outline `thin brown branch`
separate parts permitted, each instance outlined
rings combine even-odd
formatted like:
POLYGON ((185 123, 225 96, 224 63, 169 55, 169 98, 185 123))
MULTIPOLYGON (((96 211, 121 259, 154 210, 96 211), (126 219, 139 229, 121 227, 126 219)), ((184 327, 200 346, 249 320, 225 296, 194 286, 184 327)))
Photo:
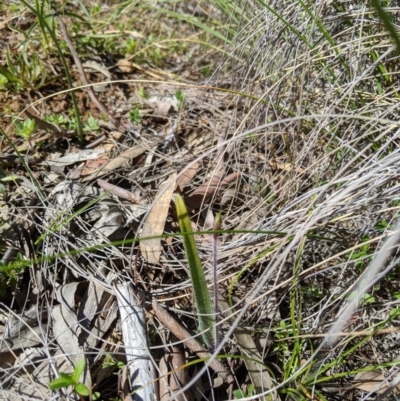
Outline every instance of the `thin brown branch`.
POLYGON ((59 24, 60 30, 65 41, 69 49, 74 60, 74 62, 78 70, 79 75, 83 85, 87 86, 88 93, 91 100, 100 112, 107 115, 109 119, 111 128, 117 130, 119 125, 118 121, 110 114, 102 103, 97 97, 94 92, 93 88, 90 86, 83 67, 75 47, 69 35, 65 25, 61 17, 56 17, 59 24))
MULTIPOLYGON (((184 328, 163 308, 154 300, 152 304, 153 309, 157 317, 163 325, 173 333, 179 340, 183 342, 186 347, 200 358, 210 358, 211 354, 184 328)), ((214 359, 209 361, 209 365, 226 383, 231 384, 234 382, 234 377, 219 360, 214 359)))

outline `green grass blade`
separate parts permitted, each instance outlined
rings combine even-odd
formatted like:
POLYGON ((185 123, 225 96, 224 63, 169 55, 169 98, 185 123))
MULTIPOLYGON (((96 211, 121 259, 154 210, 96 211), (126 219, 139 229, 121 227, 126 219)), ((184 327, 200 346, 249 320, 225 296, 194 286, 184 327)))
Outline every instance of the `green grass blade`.
MULTIPOLYGON (((26 0, 21 0, 21 3, 28 8, 35 14, 38 19, 39 24, 42 30, 43 34, 46 38, 46 31, 48 32, 53 41, 55 45, 61 61, 63 65, 65 74, 68 84, 71 89, 74 88, 72 77, 69 71, 69 67, 65 57, 59 41, 53 29, 49 25, 46 20, 46 16, 45 16, 38 10, 34 7, 29 4, 26 0)), ((70 93, 77 125, 77 136, 79 141, 82 146, 83 143, 83 128, 79 111, 78 104, 74 91, 71 91, 70 93)))
POLYGON ((193 288, 193 293, 199 321, 199 329, 203 334, 203 338, 206 345, 211 348, 215 345, 216 341, 215 320, 215 315, 210 296, 207 286, 204 273, 199 256, 186 207, 183 198, 178 194, 175 201, 181 234, 183 234, 183 240, 186 256, 188 261, 190 276, 193 288))
POLYGON ((217 31, 211 28, 210 28, 209 24, 203 23, 199 20, 193 17, 178 13, 166 9, 164 10, 163 10, 166 14, 178 20, 181 20, 194 25, 203 30, 203 31, 208 33, 228 44, 231 44, 231 42, 228 38, 217 31))
POLYGON ((400 50, 400 38, 398 34, 398 31, 393 23, 389 14, 385 11, 384 7, 382 7, 380 0, 371 0, 371 2, 373 6, 377 11, 377 12, 385 27, 393 39, 397 47, 397 51, 399 54, 400 50))

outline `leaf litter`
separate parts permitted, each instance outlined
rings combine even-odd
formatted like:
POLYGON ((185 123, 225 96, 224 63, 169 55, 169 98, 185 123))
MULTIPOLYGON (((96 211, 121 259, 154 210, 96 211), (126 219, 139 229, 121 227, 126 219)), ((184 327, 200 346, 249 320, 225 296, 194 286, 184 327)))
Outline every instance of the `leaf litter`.
MULTIPOLYGON (((235 382, 244 389, 251 381, 259 393, 283 379, 274 355, 280 352, 276 341, 274 350, 259 346, 258 329, 263 326, 266 345, 288 320, 287 303, 291 287, 301 287, 315 303, 304 309, 305 321, 320 313, 334 319, 339 315, 326 294, 347 291, 359 277, 363 255, 348 254, 350 248, 362 245, 364 232, 380 241, 376 225, 385 221, 388 228, 396 213, 398 163, 395 152, 388 153, 375 135, 375 145, 382 145, 380 160, 368 152, 368 139, 375 134, 350 115, 344 124, 326 119, 319 125, 311 118, 302 122, 305 134, 295 135, 301 124, 288 122, 259 131, 257 126, 272 121, 287 120, 291 106, 297 110, 299 98, 316 114, 323 110, 336 114, 342 106, 333 90, 351 89, 351 83, 329 80, 327 97, 313 92, 312 75, 302 99, 281 75, 279 85, 270 78, 295 68, 283 63, 287 56, 261 63, 269 70, 267 94, 262 92, 261 82, 255 93, 270 100, 270 107, 201 88, 206 81, 197 79, 188 62, 184 81, 193 88, 145 82, 146 77, 162 78, 175 76, 172 72, 128 62, 125 56, 111 67, 105 56, 81 63, 91 83, 113 78, 139 79, 141 83, 104 85, 89 102, 85 92, 76 92, 81 115, 93 114, 101 121, 104 109, 111 121, 99 123, 100 133, 86 132, 83 143, 94 148, 81 149, 74 130, 44 119, 57 113, 69 120, 70 98, 63 94, 42 100, 43 95, 54 95, 54 86, 45 86, 42 93, 31 91, 24 100, 14 91, 2 92, 0 100, 11 105, 11 110, 22 110, 28 101, 41 108, 27 114, 39 127, 32 138, 26 141, 7 131, 21 153, 17 155, 10 144, 3 143, 0 159, 3 176, 19 178, 4 181, 3 203, 8 210, 3 219, 2 234, 3 250, 14 249, 5 263, 33 260, 24 273, 7 279, 7 288, 1 287, 1 346, 2 388, 7 390, 9 399, 51 399, 47 383, 59 374, 73 371, 74 364, 83 354, 87 359, 86 385, 107 394, 108 389, 100 384, 111 379, 117 395, 113 372, 117 365, 104 367, 105 354, 129 365, 124 381, 135 383, 135 366, 152 374, 157 360, 164 361, 163 371, 171 379, 174 370, 185 373, 162 390, 168 400, 192 379, 200 369, 184 367, 189 355, 207 358, 212 354, 195 340, 195 318, 181 241, 176 238, 135 243, 123 241, 177 231, 175 215, 169 212, 174 190, 184 194, 196 230, 209 229, 209 219, 223 208, 227 228, 270 230, 268 236, 246 233, 219 237, 220 287, 224 293, 239 270, 244 272, 234 289, 236 306, 246 305, 243 322, 256 330, 237 329, 223 353, 243 356, 229 363, 214 358, 209 367, 219 376, 210 381, 206 374, 185 393, 189 399, 200 399, 211 388, 227 400, 235 382), (311 232, 330 241, 307 237, 302 255, 291 235, 307 235, 311 232), (276 382, 261 365, 245 359, 249 358, 273 365, 276 382), (293 278, 291 268, 301 259, 301 274, 293 278), (146 343, 152 330, 156 330, 158 345, 146 343), (148 355, 154 357, 150 369, 140 367, 148 355), (176 92, 185 94, 184 107, 178 107, 176 92), (130 350, 136 347, 147 352, 137 358, 130 350), (173 352, 178 353, 177 362, 164 364, 173 352), (132 323, 124 312, 137 314, 139 321, 132 323), (273 232, 287 233, 285 241, 273 232), (134 339, 132 327, 142 332, 134 339), (255 118, 246 117, 250 108, 255 118), (184 349, 175 344, 178 338, 184 349)), ((395 312, 397 303, 381 290, 387 286, 395 293, 397 284, 394 280, 373 291, 375 303, 360 305, 362 320, 367 326, 395 312)), ((348 378, 343 390, 348 400, 358 391, 380 394, 388 388, 380 369, 348 378)), ((369 356, 379 354, 384 362, 396 359, 392 345, 398 339, 386 337, 381 343, 371 339, 361 351, 369 356)), ((199 247, 206 272, 210 266, 210 242, 199 240, 199 247)), ((383 117, 393 118, 377 100, 364 106, 369 117, 383 108, 383 117)), ((301 328, 308 332, 327 333, 323 318, 301 328)), ((306 362, 309 349, 319 345, 317 334, 312 343, 301 343, 306 362)), ((221 326, 224 333, 236 325, 229 314, 221 326)), ((303 65, 310 65, 310 73, 321 74, 313 57, 303 65)), ((246 78, 231 84, 232 89, 245 91, 246 78)), ((84 81, 68 59, 74 82, 84 81)), ((379 119, 382 132, 391 132, 392 124, 379 119)), ((322 384, 317 389, 333 395, 338 381, 333 388, 322 384)), ((66 88, 61 78, 53 81, 57 91, 66 88)), ((343 362, 342 369, 356 368, 354 360, 343 362)), ((387 140, 396 148, 398 139, 395 134, 387 140)), ((13 34, 2 29, 1 40, 13 34)), ((140 383, 152 381, 150 377, 138 379, 140 383)), ((4 115, 4 125, 14 116, 4 115)), ((52 68, 61 71, 56 59, 52 68)), ((150 398, 155 390, 149 385, 150 398)), ((69 390, 68 397, 77 397, 69 390)), ((295 333, 285 333, 290 339, 295 333)))

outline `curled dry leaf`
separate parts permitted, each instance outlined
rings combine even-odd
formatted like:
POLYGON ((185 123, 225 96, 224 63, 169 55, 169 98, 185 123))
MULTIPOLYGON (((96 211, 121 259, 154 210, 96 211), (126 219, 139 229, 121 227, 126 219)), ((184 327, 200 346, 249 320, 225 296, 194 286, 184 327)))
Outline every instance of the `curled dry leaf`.
POLYGON ((197 189, 185 199, 188 210, 196 209, 200 207, 202 203, 206 202, 211 199, 214 194, 218 191, 225 190, 229 184, 235 181, 239 177, 239 173, 237 172, 230 174, 222 179, 225 173, 225 169, 221 167, 218 171, 209 182, 201 186, 197 189))
POLYGON ((107 68, 99 63, 93 60, 89 60, 82 64, 85 70, 86 71, 90 72, 94 70, 101 73, 110 80, 112 78, 111 74, 107 68))
POLYGON ((111 160, 104 166, 99 167, 96 171, 83 179, 82 181, 85 182, 101 176, 109 173, 122 166, 126 163, 135 158, 139 156, 145 152, 145 147, 139 145, 135 145, 118 156, 111 160))
POLYGON ((153 116, 158 117, 164 118, 167 117, 172 107, 173 110, 175 106, 172 102, 166 101, 164 101, 160 100, 154 104, 154 107, 153 116))
MULTIPOLYGON (((168 215, 168 211, 176 185, 176 172, 170 176, 170 178, 161 185, 158 194, 156 198, 157 200, 153 207, 150 211, 144 223, 141 235, 141 238, 156 236, 163 234, 165 223, 168 215)), ((140 241, 140 248, 142 253, 149 263, 159 264, 162 249, 161 238, 152 238, 140 241)))
POLYGON ((85 149, 75 153, 70 153, 64 156, 60 157, 55 160, 49 160, 39 163, 43 165, 58 166, 67 166, 79 162, 98 159, 102 155, 105 153, 105 149, 102 148, 98 149, 85 149))
POLYGON ((134 68, 134 67, 131 61, 125 59, 121 59, 117 61, 117 65, 121 71, 125 73, 129 73, 133 72, 134 68))
POLYGON ((105 157, 101 157, 97 159, 93 160, 88 160, 85 165, 81 172, 81 176, 85 176, 91 174, 95 172, 101 167, 105 165, 109 162, 109 159, 106 155, 105 157))
POLYGON ((199 168, 200 164, 201 163, 197 162, 190 167, 191 168, 185 169, 185 170, 181 176, 177 179, 177 187, 179 187, 181 191, 183 191, 185 186, 187 186, 192 180, 196 174, 199 168))

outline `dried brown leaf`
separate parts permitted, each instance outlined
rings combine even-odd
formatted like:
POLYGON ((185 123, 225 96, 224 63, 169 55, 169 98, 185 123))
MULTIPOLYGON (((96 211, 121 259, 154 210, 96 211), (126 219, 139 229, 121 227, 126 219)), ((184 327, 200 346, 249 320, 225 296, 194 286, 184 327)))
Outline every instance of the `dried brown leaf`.
POLYGON ((117 65, 121 71, 125 73, 129 73, 133 72, 134 68, 132 62, 128 60, 124 59, 120 59, 119 61, 118 59, 117 65))
MULTIPOLYGON (((174 191, 176 187, 176 178, 177 174, 173 173, 168 180, 161 185, 157 197, 157 202, 150 211, 144 223, 141 235, 142 238, 161 235, 163 233, 166 220, 168 215, 168 211, 174 191)), ((140 242, 140 248, 142 253, 149 263, 159 264, 162 249, 161 242, 161 238, 154 238, 146 240, 140 242)))
POLYGON ((144 153, 146 149, 140 145, 135 145, 121 154, 115 158, 111 160, 104 166, 99 167, 95 172, 86 177, 81 181, 85 182, 109 173, 122 166, 129 161, 139 156, 144 153))
MULTIPOLYGON (((153 301, 152 304, 153 310, 160 322, 176 336, 184 345, 186 347, 200 358, 208 358, 212 355, 173 317, 169 314, 170 313, 155 301, 153 301)), ((213 359, 208 362, 210 367, 219 375, 223 378, 225 383, 232 384, 235 380, 235 379, 229 370, 224 366, 223 362, 217 359, 213 359)))
POLYGON ((191 194, 186 198, 186 202, 187 206, 190 210, 199 208, 201 204, 210 200, 216 191, 220 191, 226 189, 230 183, 234 182, 239 176, 237 172, 230 174, 223 179, 222 178, 225 172, 223 168, 218 171, 208 183, 203 185, 197 189, 191 194))
POLYGON ((91 174, 97 171, 100 167, 105 166, 109 161, 109 159, 106 155, 105 157, 101 157, 95 160, 89 160, 85 163, 85 167, 83 168, 81 172, 81 176, 85 176, 89 174, 91 174))
MULTIPOLYGON (((367 392, 374 392, 380 394, 387 390, 391 384, 386 380, 381 371, 377 370, 371 371, 361 372, 356 375, 354 379, 356 383, 353 387, 367 392)), ((393 390, 397 393, 400 391, 400 385, 393 390)))
POLYGON ((196 174, 199 168, 200 164, 198 161, 197 163, 193 164, 190 168, 186 169, 182 175, 178 178, 177 183, 177 188, 178 186, 182 192, 184 188, 184 187, 188 185, 192 180, 196 174))
POLYGON ((172 102, 160 100, 154 104, 154 110, 153 115, 157 117, 167 117, 170 111, 174 106, 172 103, 172 102))
POLYGON ((161 359, 159 365, 160 370, 159 393, 159 397, 160 401, 165 401, 173 399, 177 401, 183 401, 188 398, 183 393, 176 395, 173 393, 177 392, 187 384, 188 378, 187 369, 183 367, 185 363, 184 351, 182 345, 178 346, 172 346, 171 349, 166 349, 166 354, 161 359))

